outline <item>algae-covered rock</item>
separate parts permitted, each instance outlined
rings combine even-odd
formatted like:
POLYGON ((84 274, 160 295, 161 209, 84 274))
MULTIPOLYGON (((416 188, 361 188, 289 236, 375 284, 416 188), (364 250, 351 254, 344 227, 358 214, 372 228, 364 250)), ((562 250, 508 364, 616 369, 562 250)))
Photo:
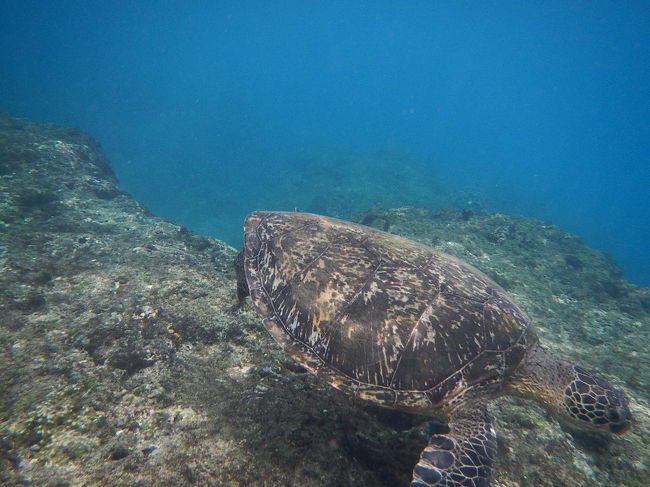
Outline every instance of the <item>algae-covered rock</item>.
MULTIPOLYGON (((238 303, 233 262, 236 250, 220 242, 196 235, 178 225, 152 216, 119 188, 96 142, 79 131, 0 116, 0 413, 0 485, 89 486, 390 486, 407 485, 430 426, 421 418, 369 408, 323 386, 279 351, 246 303, 238 303)), ((497 486, 644 485, 649 469, 648 366, 649 290, 628 285, 610 260, 553 226, 528 219, 451 210, 439 212, 411 209, 388 210, 374 209, 358 217, 366 223, 425 242, 469 261, 502 284, 538 323, 543 342, 556 350, 602 372, 627 392, 637 423, 626 437, 613 438, 563 429, 535 404, 506 398, 492 404, 500 439, 497 486)))
POLYGON ((407 422, 396 427, 318 384, 283 356, 247 306, 238 305, 233 261, 237 251, 221 242, 196 235, 178 225, 154 217, 116 186, 116 180, 93 139, 70 129, 4 117, 0 119, 0 224, 0 391, 0 483, 8 485, 267 485, 405 485, 424 437, 407 422))

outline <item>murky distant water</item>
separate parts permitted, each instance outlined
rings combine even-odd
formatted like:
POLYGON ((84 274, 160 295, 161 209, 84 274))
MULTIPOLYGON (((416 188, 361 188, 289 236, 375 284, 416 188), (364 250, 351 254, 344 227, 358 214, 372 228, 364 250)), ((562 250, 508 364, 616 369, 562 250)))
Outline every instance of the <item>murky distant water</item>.
POLYGON ((254 209, 300 209, 345 217, 370 205, 465 206, 479 210, 515 213, 549 220, 583 237, 590 245, 613 253, 631 281, 650 286, 650 254, 646 251, 650 230, 650 69, 650 10, 644 2, 620 4, 603 2, 530 4, 434 2, 241 2, 169 3, 142 1, 129 4, 96 1, 60 2, 4 2, 0 9, 0 108, 15 115, 79 126, 100 140, 125 188, 157 213, 238 246, 243 215, 254 209))

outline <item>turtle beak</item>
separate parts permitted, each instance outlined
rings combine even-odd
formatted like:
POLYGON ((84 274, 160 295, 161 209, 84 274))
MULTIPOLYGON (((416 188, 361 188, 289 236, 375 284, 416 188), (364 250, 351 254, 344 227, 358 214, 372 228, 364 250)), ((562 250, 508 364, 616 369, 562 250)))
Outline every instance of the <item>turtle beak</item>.
POLYGON ((616 408, 612 408, 607 414, 608 419, 611 421, 608 426, 609 431, 614 434, 620 435, 623 434, 630 429, 632 422, 632 416, 627 406, 621 396, 621 405, 616 408))
POLYGON ((631 425, 632 424, 630 420, 626 420, 626 421, 618 423, 610 423, 608 426, 610 432, 614 434, 621 435, 628 431, 630 429, 631 425))

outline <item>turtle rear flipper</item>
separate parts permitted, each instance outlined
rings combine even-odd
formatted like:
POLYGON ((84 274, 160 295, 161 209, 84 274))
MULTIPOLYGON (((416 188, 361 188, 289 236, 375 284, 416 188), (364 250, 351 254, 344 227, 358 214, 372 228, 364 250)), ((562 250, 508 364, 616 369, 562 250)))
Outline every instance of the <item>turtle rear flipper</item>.
POLYGON ((243 249, 238 252, 235 258, 233 264, 234 264, 237 280, 237 294, 238 302, 237 306, 241 306, 244 298, 250 294, 244 271, 244 251, 243 249))
POLYGON ((470 407, 462 406, 451 414, 449 424, 450 432, 446 434, 436 434, 432 435, 429 443, 422 452, 420 459, 414 469, 411 487, 487 487, 489 482, 496 455, 496 435, 490 423, 490 418, 484 403, 480 403, 470 407))

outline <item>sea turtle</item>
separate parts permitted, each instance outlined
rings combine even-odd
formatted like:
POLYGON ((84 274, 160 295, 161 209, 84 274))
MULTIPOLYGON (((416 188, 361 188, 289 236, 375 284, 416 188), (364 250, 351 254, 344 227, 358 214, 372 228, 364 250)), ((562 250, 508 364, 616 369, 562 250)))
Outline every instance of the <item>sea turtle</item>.
POLYGON ((579 366, 556 357, 540 346, 530 320, 501 288, 477 269, 455 258, 418 243, 368 227, 318 215, 294 212, 253 212, 245 221, 242 289, 248 288, 253 304, 271 335, 291 357, 326 383, 353 396, 376 405, 443 418, 448 423, 449 433, 432 435, 413 471, 412 487, 488 487, 496 453, 496 436, 485 404, 487 400, 501 394, 516 394, 537 399, 560 417, 582 426, 623 434, 633 421, 622 394, 605 380, 579 366))

